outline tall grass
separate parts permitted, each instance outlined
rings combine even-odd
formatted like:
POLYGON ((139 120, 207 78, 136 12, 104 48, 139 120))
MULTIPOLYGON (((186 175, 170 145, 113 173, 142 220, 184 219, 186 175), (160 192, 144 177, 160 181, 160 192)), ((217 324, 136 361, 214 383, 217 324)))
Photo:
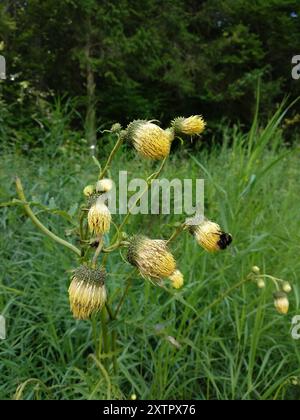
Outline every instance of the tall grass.
MULTIPOLYGON (((300 397, 300 386, 292 385, 290 378, 300 376, 300 346, 290 335, 292 316, 300 314, 299 205, 299 148, 287 149, 283 146, 279 125, 284 109, 280 109, 265 128, 259 128, 257 120, 247 136, 238 130, 225 130, 222 145, 213 145, 209 153, 206 149, 190 153, 183 146, 171 158, 164 173, 167 178, 205 178, 206 215, 232 233, 234 240, 232 249, 215 255, 208 255, 186 234, 176 241, 174 252, 187 282, 181 292, 169 293, 135 277, 117 323, 119 372, 115 374, 103 368, 103 362, 92 355, 99 339, 99 323, 95 318, 91 323, 74 321, 69 311, 67 294, 69 270, 75 263, 73 256, 40 234, 18 208, 1 208, 1 238, 0 311, 7 319, 7 339, 0 342, 0 398, 37 399, 68 399, 127 398, 134 392, 141 399, 291 399, 300 397), (209 311, 202 310, 221 293, 246 276, 254 264, 275 275, 289 280, 294 286, 290 314, 284 318, 274 311, 270 286, 261 292, 252 284, 246 284, 232 293, 209 311), (170 337, 176 338, 180 347, 174 345, 170 337)), ((83 150, 81 155, 73 154, 67 158, 57 156, 55 161, 41 159, 38 154, 26 158, 12 153, 2 157, 0 176, 1 201, 7 201, 14 196, 13 175, 21 176, 29 198, 54 207, 62 207, 72 217, 76 210, 74 205, 81 197, 83 187, 94 179, 96 171, 88 153, 83 150)), ((155 237, 169 237, 172 225, 180 216, 137 216, 133 217, 127 233, 140 231, 155 237)), ((109 273, 108 287, 110 296, 122 294, 129 269, 119 254, 110 257, 107 268, 109 273)), ((119 171, 127 168, 130 177, 141 177, 154 168, 153 163, 141 164, 140 160, 130 154, 120 152, 111 176, 116 179, 119 171)), ((72 227, 57 214, 47 214, 43 209, 35 208, 39 215, 51 230, 68 235, 72 227)))

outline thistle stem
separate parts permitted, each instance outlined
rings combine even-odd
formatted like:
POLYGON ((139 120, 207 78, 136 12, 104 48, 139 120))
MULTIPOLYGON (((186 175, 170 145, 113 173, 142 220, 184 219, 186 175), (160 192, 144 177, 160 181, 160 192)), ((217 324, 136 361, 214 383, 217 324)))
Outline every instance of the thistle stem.
POLYGON ((109 169, 112 161, 115 155, 121 146, 125 139, 125 135, 121 133, 121 134, 118 135, 118 139, 108 158, 108 159, 103 169, 100 173, 99 176, 99 180, 100 180, 104 177, 106 173, 109 169))
POLYGON ((189 327, 200 318, 208 311, 221 302, 236 289, 240 287, 250 279, 246 277, 228 289, 223 293, 219 295, 219 297, 215 299, 212 303, 202 309, 194 319, 190 321, 189 327))
MULTIPOLYGON (((128 211, 126 215, 118 229, 118 231, 121 235, 122 230, 130 218, 132 209, 133 209, 143 196, 148 190, 153 180, 158 178, 158 177, 161 173, 165 165, 167 158, 164 158, 157 172, 154 173, 148 178, 146 187, 141 193, 128 211)), ((116 249, 114 248, 116 244, 116 243, 114 243, 110 248, 116 249)), ((116 235, 113 242, 116 240, 118 235, 116 235)))
POLYGON ((184 223, 182 224, 176 228, 176 229, 167 241, 167 245, 168 244, 173 241, 181 234, 184 229, 186 229, 186 225, 184 223))
POLYGON ((101 252, 103 245, 103 236, 99 234, 98 239, 99 242, 93 257, 92 262, 92 267, 95 268, 97 264, 97 260, 101 252))
POLYGON ((51 232, 36 216, 31 209, 26 199, 21 181, 17 176, 16 178, 16 190, 20 200, 24 202, 23 206, 25 211, 28 216, 32 221, 37 228, 39 229, 46 235, 52 239, 56 242, 68 248, 78 255, 79 256, 81 256, 81 251, 76 247, 72 244, 66 241, 60 237, 51 232))
POLYGON ((114 316, 114 319, 116 319, 122 306, 126 296, 128 292, 131 285, 131 279, 129 278, 127 282, 127 284, 123 294, 116 309, 114 316))
MULTIPOLYGON (((109 347, 108 332, 106 318, 106 311, 105 307, 103 307, 100 314, 101 318, 101 331, 102 333, 100 335, 99 351, 100 353, 100 349, 103 347, 103 352, 104 356, 107 356, 109 352, 109 347), (103 346, 102 346, 101 346, 101 340, 103 344, 103 346)), ((104 365, 107 370, 108 365, 108 361, 107 358, 104 358, 104 365)))
POLYGON ((116 330, 113 330, 111 335, 112 343, 113 361, 113 365, 114 373, 116 374, 118 369, 118 365, 116 353, 116 340, 117 334, 116 330))

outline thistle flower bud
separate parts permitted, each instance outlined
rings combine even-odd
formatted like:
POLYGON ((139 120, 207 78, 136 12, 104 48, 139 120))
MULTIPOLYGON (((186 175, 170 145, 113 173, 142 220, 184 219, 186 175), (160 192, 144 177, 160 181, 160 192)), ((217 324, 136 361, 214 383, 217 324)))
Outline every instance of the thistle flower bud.
POLYGON ((181 272, 177 269, 176 269, 169 278, 171 280, 172 284, 172 286, 176 289, 178 289, 182 287, 184 283, 184 278, 181 272))
POLYGON ((111 214, 107 206, 103 202, 101 198, 98 198, 91 206, 88 213, 88 224, 91 232, 97 234, 104 234, 108 232, 110 228, 111 218, 111 214))
POLYGON ((218 224, 206 219, 197 225, 190 226, 190 231, 194 236, 199 245, 203 247, 206 251, 212 252, 225 249, 232 243, 232 238, 231 234, 223 232, 218 224))
POLYGON ((289 282, 285 281, 284 283, 283 281, 282 290, 286 293, 290 293, 292 290, 292 288, 289 282))
POLYGON ((264 280, 262 279, 258 279, 257 281, 257 285, 259 289, 261 289, 265 288, 266 285, 264 280))
POLYGON ((151 122, 142 120, 136 120, 129 124, 127 131, 127 136, 128 140, 132 143, 134 147, 141 156, 148 158, 160 160, 168 156, 170 152, 171 144, 174 138, 174 133, 172 129, 164 130, 157 125, 151 122))
POLYGON ((254 274, 258 275, 260 272, 260 268, 257 266, 253 266, 252 269, 251 269, 254 274))
POLYGON ((129 241, 127 259, 130 264, 137 267, 140 273, 144 277, 154 279, 160 279, 171 276, 176 269, 176 263, 174 258, 167 246, 166 241, 162 240, 153 240, 141 235, 134 235, 129 241))
POLYGON ((87 185, 83 190, 83 194, 88 197, 89 197, 94 194, 95 189, 93 185, 87 185))
POLYGON ((286 293, 282 292, 277 292, 275 293, 274 294, 274 305, 278 313, 283 314, 287 314, 289 309, 289 301, 287 296, 286 293))
POLYGON ((74 272, 69 289, 70 308, 75 318, 83 320, 88 319, 92 314, 101 310, 107 299, 107 294, 104 282, 105 282, 105 270, 102 268, 98 269, 94 269, 84 266, 79 266, 74 272))
POLYGON ((113 182, 111 179, 105 178, 101 180, 99 180, 96 184, 96 192, 99 193, 108 192, 112 190, 113 186, 113 182))
POLYGON ((198 115, 195 115, 187 118, 179 117, 177 118, 172 121, 172 126, 174 129, 176 134, 183 134, 192 136, 193 135, 199 135, 204 131, 206 124, 202 116, 198 115))
POLYGON ((119 133, 122 129, 122 127, 120 123, 117 123, 113 124, 110 130, 113 133, 119 133))

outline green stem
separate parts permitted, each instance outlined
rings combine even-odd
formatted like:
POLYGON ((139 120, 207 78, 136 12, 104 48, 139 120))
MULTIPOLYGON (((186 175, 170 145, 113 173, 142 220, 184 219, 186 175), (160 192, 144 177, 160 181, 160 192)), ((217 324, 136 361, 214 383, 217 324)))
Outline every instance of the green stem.
POLYGON ((108 303, 106 301, 105 306, 109 316, 109 317, 112 322, 115 318, 110 307, 108 303))
MULTIPOLYGON (((101 345, 101 341, 102 339, 103 347, 103 354, 106 356, 109 352, 109 344, 108 333, 106 315, 106 310, 104 306, 101 312, 101 330, 100 339, 99 352, 102 347, 101 345)), ((105 357, 104 360, 104 365, 107 370, 108 367, 108 361, 107 357, 105 357)))
POLYGON ((97 239, 98 239, 99 242, 93 257, 92 262, 92 267, 95 268, 96 268, 97 264, 97 260, 101 252, 103 245, 103 236, 101 235, 99 235, 97 239))
POLYGON ((99 180, 101 180, 105 175, 108 170, 115 155, 121 146, 124 141, 125 137, 125 135, 124 133, 120 133, 117 141, 113 149, 110 154, 108 159, 103 169, 100 173, 99 176, 99 180))
POLYGON ((66 241, 60 237, 51 232, 48 228, 45 227, 35 215, 27 202, 22 185, 21 181, 17 176, 16 178, 16 187, 17 193, 21 201, 25 202, 24 205, 24 209, 29 218, 31 219, 35 226, 39 229, 46 235, 58 243, 68 248, 74 252, 79 256, 81 256, 81 251, 76 247, 70 243, 66 241))
POLYGON ((114 316, 114 319, 116 319, 122 306, 126 296, 128 292, 131 285, 131 279, 129 278, 127 282, 127 284, 123 294, 116 309, 114 316))
POLYGON ((186 227, 184 223, 182 224, 178 227, 176 229, 167 241, 167 245, 168 244, 176 239, 182 232, 186 227))
POLYGON ((201 310, 195 318, 190 321, 189 327, 200 318, 208 311, 221 302, 229 295, 231 294, 231 292, 240 287, 250 279, 246 277, 225 291, 224 293, 220 294, 218 298, 217 298, 210 304, 201 310))
POLYGON ((114 373, 116 374, 118 370, 118 365, 116 353, 116 342, 117 334, 116 330, 113 330, 111 336, 112 344, 113 360, 113 365, 114 373))
MULTIPOLYGON (((158 170, 158 171, 151 175, 148 179, 146 188, 144 189, 135 201, 131 207, 128 211, 126 215, 118 229, 119 234, 115 235, 113 242, 114 242, 119 238, 117 238, 122 232, 122 230, 128 221, 131 215, 132 210, 147 191, 148 191, 149 187, 154 179, 158 178, 162 171, 166 162, 167 158, 164 158, 158 170)), ((112 243, 114 244, 108 248, 112 248, 115 249, 116 243, 112 243)))

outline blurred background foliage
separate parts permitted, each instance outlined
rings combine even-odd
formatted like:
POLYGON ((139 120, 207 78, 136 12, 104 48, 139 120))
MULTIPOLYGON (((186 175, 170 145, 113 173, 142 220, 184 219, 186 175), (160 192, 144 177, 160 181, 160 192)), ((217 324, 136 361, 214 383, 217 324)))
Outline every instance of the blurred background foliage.
MULTIPOLYGON (((274 103, 281 102, 283 96, 289 94, 292 100, 300 94, 300 83, 291 77, 291 58, 298 53, 296 49, 300 39, 300 5, 298 0, 213 0, 206 1, 190 0, 143 0, 98 1, 94 0, 12 0, 2 0, 0 6, 0 53, 6 57, 8 78, 0 83, 0 118, 11 116, 7 129, 13 130, 14 140, 18 141, 18 130, 30 129, 29 139, 22 139, 29 147, 40 142, 39 137, 33 130, 39 129, 57 106, 57 95, 62 99, 60 105, 66 107, 73 101, 72 128, 82 131, 88 143, 96 143, 97 129, 105 127, 116 121, 126 124, 134 118, 158 118, 166 125, 174 116, 201 113, 210 121, 210 127, 215 129, 221 121, 239 122, 247 128, 251 122, 255 105, 255 87, 258 77, 262 79, 262 116, 268 117, 274 109, 274 103)), ((291 119, 298 115, 295 107, 291 119)), ((299 127, 297 117, 293 129, 299 127)))

